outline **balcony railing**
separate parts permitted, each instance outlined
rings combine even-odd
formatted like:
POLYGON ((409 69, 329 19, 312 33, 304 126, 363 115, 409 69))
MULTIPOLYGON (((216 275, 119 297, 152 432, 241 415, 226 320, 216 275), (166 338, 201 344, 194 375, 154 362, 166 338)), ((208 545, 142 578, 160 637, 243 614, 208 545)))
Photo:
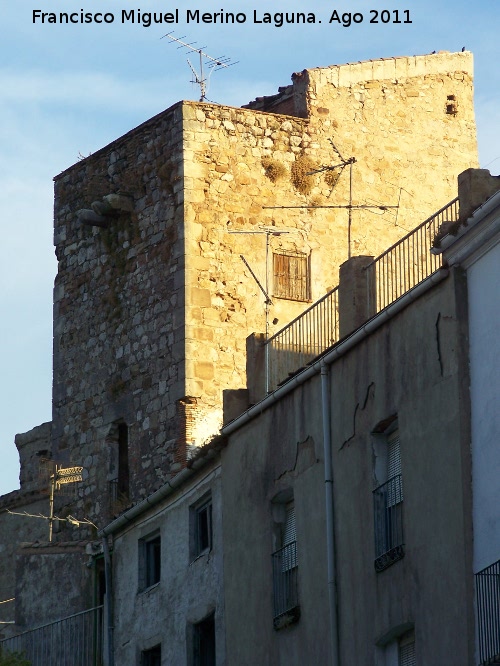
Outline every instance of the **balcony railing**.
POLYGON ((376 571, 382 571, 396 561, 404 556, 403 513, 403 488, 401 475, 396 475, 373 491, 374 511, 375 551, 375 567, 376 571))
MULTIPOLYGON (((375 293, 375 302, 370 304, 369 311, 375 314, 389 305, 441 267, 441 257, 430 253, 434 238, 443 223, 457 221, 459 216, 459 204, 456 198, 427 219, 365 267, 368 295, 375 293), (375 289, 371 290, 368 286, 375 284, 375 289)), ((335 287, 282 329, 266 341, 267 392, 271 391, 338 341, 339 337, 338 296, 338 287, 335 287)))
POLYGON ((441 257, 430 253, 434 238, 442 224, 456 222, 459 216, 459 203, 458 197, 439 210, 375 259, 364 270, 371 272, 367 280, 374 280, 376 295, 376 303, 372 310, 377 313, 382 310, 439 269, 441 265, 441 257))
POLYGON ((291 623, 298 620, 299 616, 298 589, 297 581, 298 577, 297 556, 296 542, 295 541, 286 545, 272 555, 273 578, 273 601, 274 627, 278 629, 291 623))
POLYGON ((478 624, 478 653, 480 666, 489 666, 493 664, 500 664, 500 561, 498 561, 475 574, 476 601, 478 624))
POLYGON ((296 318, 266 341, 267 348, 268 390, 274 390, 280 382, 299 369, 303 367, 337 341, 339 336, 338 313, 338 287, 335 287, 296 318))
POLYGON ((39 627, 0 641, 0 651, 5 654, 12 653, 22 653, 32 666, 103 666, 103 607, 99 606, 91 609, 39 627))

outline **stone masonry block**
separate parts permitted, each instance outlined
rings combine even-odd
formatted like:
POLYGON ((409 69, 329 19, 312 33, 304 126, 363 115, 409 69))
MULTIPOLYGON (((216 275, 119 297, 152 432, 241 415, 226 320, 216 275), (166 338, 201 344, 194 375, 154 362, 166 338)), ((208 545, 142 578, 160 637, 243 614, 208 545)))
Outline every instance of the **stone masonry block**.
POLYGON ((207 289, 201 289, 194 287, 191 290, 191 305, 203 307, 211 307, 211 292, 207 289))
POLYGON ((214 367, 213 363, 200 361, 194 364, 194 369, 195 377, 199 379, 208 380, 212 380, 214 377, 214 367))

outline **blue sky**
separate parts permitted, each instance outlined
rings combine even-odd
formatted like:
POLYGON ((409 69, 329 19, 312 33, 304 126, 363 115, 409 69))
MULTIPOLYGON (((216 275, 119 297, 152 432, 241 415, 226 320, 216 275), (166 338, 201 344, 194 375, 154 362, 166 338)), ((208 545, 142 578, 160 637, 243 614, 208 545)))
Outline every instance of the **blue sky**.
POLYGON ((480 163, 497 175, 500 171, 500 51, 498 33, 500 6, 498 0, 477 0, 474 4, 461 0, 390 0, 342 0, 339 4, 312 0, 306 5, 295 0, 267 3, 256 0, 233 0, 224 4, 203 0, 190 4, 149 0, 0 0, 0 209, 2 234, 0 272, 0 444, 1 448, 0 495, 18 487, 18 458, 13 436, 51 419, 52 288, 56 267, 52 243, 52 177, 77 161, 79 154, 88 155, 180 99, 198 99, 198 89, 190 83, 191 77, 185 54, 160 36, 171 30, 217 57, 226 55, 239 64, 213 75, 207 98, 220 103, 239 106, 260 95, 274 94, 279 86, 287 85, 294 70, 390 56, 423 54, 441 50, 460 51, 464 46, 475 54, 475 95, 480 163), (88 24, 60 25, 33 23, 32 14, 37 8, 43 12, 113 12, 116 21, 107 25, 88 24), (154 25, 150 27, 121 22, 121 10, 172 12, 178 6, 181 19, 179 25, 154 25), (321 24, 275 26, 253 23, 253 10, 260 19, 264 12, 314 11, 321 24), (234 11, 247 13, 247 22, 241 25, 185 24, 186 9, 204 12, 234 11), (412 24, 369 24, 370 10, 409 10, 412 24), (348 28, 327 23, 333 10, 363 14, 364 21, 348 28))

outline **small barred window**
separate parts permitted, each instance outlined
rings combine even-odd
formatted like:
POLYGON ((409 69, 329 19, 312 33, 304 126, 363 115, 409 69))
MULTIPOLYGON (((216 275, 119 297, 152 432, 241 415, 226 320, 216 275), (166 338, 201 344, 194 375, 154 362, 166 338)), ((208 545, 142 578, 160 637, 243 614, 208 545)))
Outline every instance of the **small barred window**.
POLYGON ((300 301, 307 301, 311 300, 310 278, 310 257, 303 253, 289 253, 285 254, 273 253, 273 259, 274 279, 273 288, 274 296, 286 299, 300 301))

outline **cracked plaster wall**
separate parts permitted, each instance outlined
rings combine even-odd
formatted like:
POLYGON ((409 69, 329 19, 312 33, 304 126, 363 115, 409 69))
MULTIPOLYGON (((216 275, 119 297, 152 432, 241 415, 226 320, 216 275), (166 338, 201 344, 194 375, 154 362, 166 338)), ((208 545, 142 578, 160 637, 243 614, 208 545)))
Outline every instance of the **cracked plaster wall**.
MULTIPOLYGON (((453 650, 459 666, 472 664, 474 638, 472 556, 470 438, 467 347, 467 290, 462 270, 451 270, 447 279, 416 300, 335 361, 329 369, 335 528, 341 662, 361 664, 376 663, 375 647, 379 639, 395 627, 414 622, 420 658, 424 664, 444 664, 453 650), (396 413, 398 417, 403 478, 405 557, 379 574, 374 567, 373 490, 375 486, 372 431, 396 413), (438 342, 435 323, 447 322, 438 342)), ((300 664, 314 660, 325 664, 329 656, 317 652, 319 646, 307 644, 316 630, 329 634, 322 622, 328 617, 321 400, 321 380, 318 374, 231 434, 222 455, 223 506, 237 506, 239 511, 225 512, 225 578, 240 581, 236 592, 229 584, 225 587, 227 630, 233 639, 227 655, 232 664, 249 662, 300 664), (294 497, 296 514, 300 620, 285 637, 272 629, 269 557, 273 548, 273 498, 286 491, 294 497), (315 452, 312 461, 305 443, 314 442, 315 452)))

